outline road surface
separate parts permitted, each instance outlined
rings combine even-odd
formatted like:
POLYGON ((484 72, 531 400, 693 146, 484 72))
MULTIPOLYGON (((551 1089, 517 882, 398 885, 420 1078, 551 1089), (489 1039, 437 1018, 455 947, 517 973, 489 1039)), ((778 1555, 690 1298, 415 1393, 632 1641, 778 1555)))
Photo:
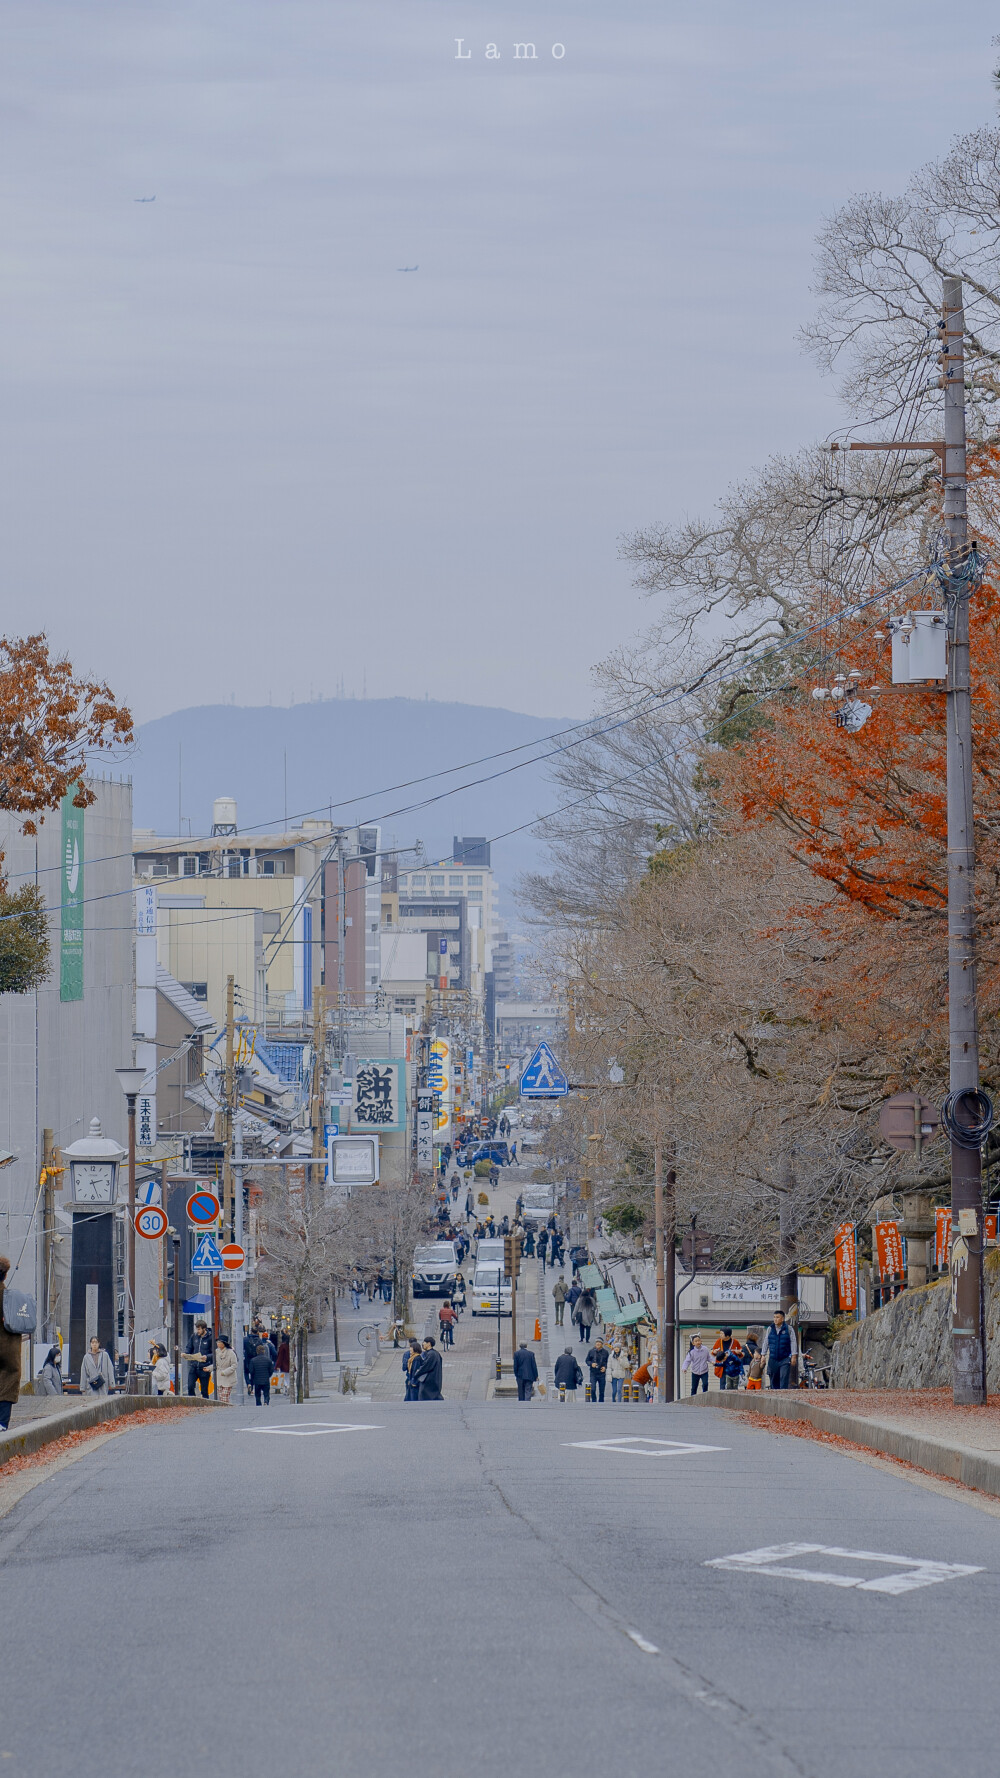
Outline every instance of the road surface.
POLYGON ((178 1773, 238 1778, 403 1771, 411 1778, 488 1778, 572 1772, 680 1773, 717 1778, 845 1777, 876 1769, 882 1778, 919 1778, 945 1770, 976 1778, 996 1773, 994 1629, 1000 1609, 1000 1522, 993 1515, 812 1442, 752 1430, 719 1413, 683 1407, 355 1403, 334 1396, 302 1406, 222 1409, 120 1434, 40 1484, 0 1519, 0 1569, 6 1617, 0 1752, 23 1778, 177 1778, 178 1773), (937 1570, 814 1552, 772 1559, 782 1573, 705 1565, 790 1542, 950 1566, 937 1570), (593 1447, 604 1440, 664 1439, 717 1448, 684 1451, 647 1443, 593 1447), (831 1573, 849 1586, 791 1576, 793 1568, 831 1573), (858 1581, 902 1582, 921 1581, 909 1591, 872 1590, 858 1581))

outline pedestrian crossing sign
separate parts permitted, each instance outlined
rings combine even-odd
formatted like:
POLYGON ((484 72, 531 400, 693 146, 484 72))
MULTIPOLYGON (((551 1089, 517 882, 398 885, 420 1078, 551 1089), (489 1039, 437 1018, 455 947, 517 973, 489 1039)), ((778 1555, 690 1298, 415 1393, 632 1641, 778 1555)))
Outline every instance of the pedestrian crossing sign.
POLYGON ((199 1243, 192 1258, 191 1265, 191 1272, 221 1272, 224 1268, 222 1256, 214 1236, 206 1234, 199 1243))
POLYGON ((554 1098, 565 1096, 569 1090, 568 1079, 556 1060, 548 1044, 543 1041, 538 1046, 520 1077, 520 1094, 525 1097, 554 1098))

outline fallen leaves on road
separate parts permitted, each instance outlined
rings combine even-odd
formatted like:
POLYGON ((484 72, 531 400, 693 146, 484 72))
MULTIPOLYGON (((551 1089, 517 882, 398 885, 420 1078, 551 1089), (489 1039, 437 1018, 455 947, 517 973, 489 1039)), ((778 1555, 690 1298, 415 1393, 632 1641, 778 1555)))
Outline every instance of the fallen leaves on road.
POLYGON ((949 1487, 959 1488, 968 1493, 979 1494, 983 1491, 964 1483, 926 1469, 909 1461, 820 1429, 810 1422, 787 1419, 751 1411, 736 1413, 737 1419, 756 1428, 781 1435, 804 1439, 841 1449, 850 1454, 859 1452, 904 1469, 928 1476, 936 1482, 945 1481, 949 1487))
POLYGON ((35 1452, 10 1458, 0 1466, 0 1480, 19 1472, 41 1466, 93 1439, 123 1433, 134 1427, 159 1424, 198 1412, 197 1408, 179 1407, 166 1410, 140 1410, 79 1431, 66 1434, 50 1442, 35 1452))

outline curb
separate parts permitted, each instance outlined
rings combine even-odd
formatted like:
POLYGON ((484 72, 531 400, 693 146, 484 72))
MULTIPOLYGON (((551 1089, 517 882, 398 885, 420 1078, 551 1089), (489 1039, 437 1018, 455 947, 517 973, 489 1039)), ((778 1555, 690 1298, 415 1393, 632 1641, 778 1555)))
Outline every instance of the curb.
POLYGON ((952 1444, 937 1438, 903 1430, 793 1397, 790 1401, 781 1394, 767 1397, 749 1407, 744 1392, 721 1392, 692 1398, 690 1405, 748 1413, 763 1419, 773 1417, 805 1421, 824 1431, 862 1447, 904 1461, 943 1478, 1000 1497, 1000 1454, 952 1444))
MULTIPOLYGON (((147 1408, 169 1412, 174 1405, 192 1406, 192 1398, 157 1397, 134 1394, 118 1394, 99 1402, 70 1408, 30 1422, 22 1428, 0 1435, 0 1468, 12 1457, 31 1454, 59 1438, 147 1408)), ((216 1404, 206 1402, 199 1405, 213 1410, 216 1404)))

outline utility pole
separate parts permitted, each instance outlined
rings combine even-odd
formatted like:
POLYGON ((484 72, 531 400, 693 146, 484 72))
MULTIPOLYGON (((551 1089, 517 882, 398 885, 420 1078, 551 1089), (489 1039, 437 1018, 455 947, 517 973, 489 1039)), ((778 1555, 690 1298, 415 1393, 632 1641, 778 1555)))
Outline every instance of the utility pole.
POLYGON ((326 1073, 326 1024, 325 989, 322 984, 314 988, 313 1005, 313 1059, 310 1119, 312 1128, 312 1154, 315 1159, 322 1158, 324 1147, 325 1089, 326 1073))
MULTIPOLYGON (((968 552, 963 284, 959 277, 944 278, 941 357, 944 398, 943 511, 948 557, 946 565, 949 639, 947 696, 948 957, 950 1088, 952 1094, 979 1091, 979 1059, 975 946, 976 930, 969 614, 971 583, 964 573, 968 552)), ((952 1307, 953 1397, 957 1405, 985 1405, 986 1399, 982 1247, 981 1150, 951 1141, 952 1208, 952 1307)))
POLYGON ((233 1202, 232 1154, 232 1141, 235 1107, 235 1073, 234 978, 231 974, 227 979, 226 1002, 226 1033, 223 1122, 223 1226, 225 1238, 231 1239, 233 1202))
POLYGON ((674 1379, 676 1334, 675 1315, 676 1169, 672 1154, 664 1185, 662 1159, 662 1140, 657 1127, 654 1146, 655 1249, 658 1351, 659 1355, 657 1397, 659 1403, 675 1400, 674 1379))

